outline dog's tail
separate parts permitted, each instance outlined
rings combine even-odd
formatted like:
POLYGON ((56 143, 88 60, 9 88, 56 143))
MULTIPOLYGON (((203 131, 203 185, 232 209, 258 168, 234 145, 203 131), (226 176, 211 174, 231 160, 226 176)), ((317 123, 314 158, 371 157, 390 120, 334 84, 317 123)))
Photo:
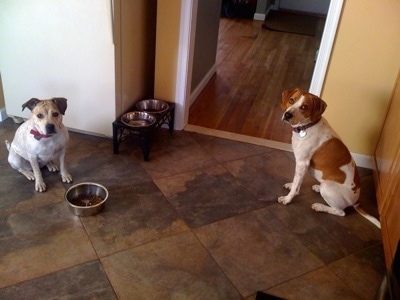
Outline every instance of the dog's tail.
POLYGON ((357 212, 362 216, 368 220, 380 229, 381 229, 381 225, 379 220, 371 215, 363 209, 360 205, 360 203, 357 203, 353 206, 357 212))
POLYGON ((11 145, 8 140, 5 140, 5 142, 8 152, 10 149, 11 145))

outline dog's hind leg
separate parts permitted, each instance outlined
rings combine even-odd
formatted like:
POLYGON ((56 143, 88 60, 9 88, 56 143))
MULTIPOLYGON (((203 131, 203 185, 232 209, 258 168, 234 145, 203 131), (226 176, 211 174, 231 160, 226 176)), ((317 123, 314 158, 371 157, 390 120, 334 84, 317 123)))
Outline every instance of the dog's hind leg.
POLYGON ((35 176, 32 170, 31 171, 31 167, 30 163, 16 153, 11 146, 11 145, 6 139, 5 143, 9 152, 8 161, 9 162, 11 167, 15 169, 19 172, 23 174, 27 179, 33 181, 35 180, 35 176))
POLYGON ((328 205, 317 203, 312 204, 311 208, 318 212, 323 212, 339 216, 345 216, 345 208, 352 205, 351 200, 348 200, 352 197, 348 195, 348 192, 335 182, 327 180, 328 181, 324 181, 319 185, 313 185, 312 188, 315 192, 319 192, 324 200, 328 205))
POLYGON ((312 188, 312 190, 318 193, 320 193, 320 185, 313 185, 312 188))
POLYGON ((10 143, 8 140, 5 140, 5 143, 8 151, 10 151, 11 144, 10 143))
POLYGON ((48 162, 46 166, 49 171, 51 172, 55 172, 59 170, 58 166, 52 161, 51 161, 49 162, 48 162))
POLYGON ((313 203, 311 207, 312 209, 318 212, 323 212, 339 216, 345 216, 345 212, 344 211, 327 205, 319 203, 313 203))

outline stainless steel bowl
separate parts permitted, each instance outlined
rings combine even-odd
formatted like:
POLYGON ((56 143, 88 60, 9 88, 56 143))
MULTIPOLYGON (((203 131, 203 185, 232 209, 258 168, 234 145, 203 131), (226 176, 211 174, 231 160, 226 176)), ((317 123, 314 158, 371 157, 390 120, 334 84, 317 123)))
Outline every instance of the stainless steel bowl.
POLYGON ((169 106, 167 102, 161 100, 153 99, 146 99, 148 100, 143 100, 136 103, 136 108, 141 111, 144 111, 150 113, 162 113, 168 110, 169 106))
POLYGON ((129 126, 138 128, 139 127, 148 127, 152 125, 156 122, 156 117, 146 112, 139 111, 135 111, 133 112, 129 112, 124 114, 121 118, 121 122, 129 126))
POLYGON ((108 197, 108 190, 103 186, 97 183, 89 182, 86 182, 72 185, 65 193, 64 198, 68 205, 70 209, 75 215, 80 216, 91 216, 99 213, 104 207, 106 201, 108 197))

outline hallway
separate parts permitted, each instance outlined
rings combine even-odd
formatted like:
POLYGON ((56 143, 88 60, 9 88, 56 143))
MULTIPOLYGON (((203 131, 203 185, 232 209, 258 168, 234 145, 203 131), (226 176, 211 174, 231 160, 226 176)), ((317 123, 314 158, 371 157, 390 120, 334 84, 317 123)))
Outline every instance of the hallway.
POLYGON ((218 70, 189 109, 189 125, 193 125, 228 132, 285 143, 290 143, 291 132, 287 125, 282 123, 280 119, 282 114, 280 104, 282 91, 297 87, 308 90, 314 70, 316 52, 319 46, 324 24, 324 18, 317 22, 316 36, 310 36, 272 31, 261 28, 262 22, 246 19, 235 19, 221 18, 216 62, 218 70))

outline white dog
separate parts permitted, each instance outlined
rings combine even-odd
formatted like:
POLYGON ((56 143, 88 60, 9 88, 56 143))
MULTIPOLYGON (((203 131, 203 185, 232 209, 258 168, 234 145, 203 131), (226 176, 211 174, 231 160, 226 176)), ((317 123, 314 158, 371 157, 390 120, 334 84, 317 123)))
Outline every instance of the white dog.
POLYGON ((6 144, 9 151, 8 161, 13 168, 25 175, 28 180, 35 180, 35 190, 39 192, 46 192, 46 185, 43 180, 40 168, 46 165, 49 171, 59 171, 58 166, 54 163, 57 158, 60 164, 60 173, 63 182, 72 183, 72 177, 69 173, 65 164, 65 156, 66 148, 69 138, 68 131, 61 121, 67 107, 67 99, 63 98, 53 98, 49 100, 40 100, 33 98, 22 105, 22 109, 29 108, 32 112, 32 117, 20 125, 11 144, 6 140, 6 144))
POLYGON ((328 105, 317 96, 298 89, 283 91, 281 107, 284 111, 282 120, 290 124, 292 128, 292 145, 296 162, 294 181, 283 186, 291 191, 286 196, 278 197, 278 202, 285 205, 289 204, 299 192, 304 176, 308 170, 321 183, 312 187, 314 191, 319 192, 328 205, 314 203, 311 209, 340 216, 345 216, 345 208, 354 206, 358 212, 378 226, 379 222, 359 207, 358 201, 360 193, 360 179, 356 165, 348 149, 322 115, 328 105))

